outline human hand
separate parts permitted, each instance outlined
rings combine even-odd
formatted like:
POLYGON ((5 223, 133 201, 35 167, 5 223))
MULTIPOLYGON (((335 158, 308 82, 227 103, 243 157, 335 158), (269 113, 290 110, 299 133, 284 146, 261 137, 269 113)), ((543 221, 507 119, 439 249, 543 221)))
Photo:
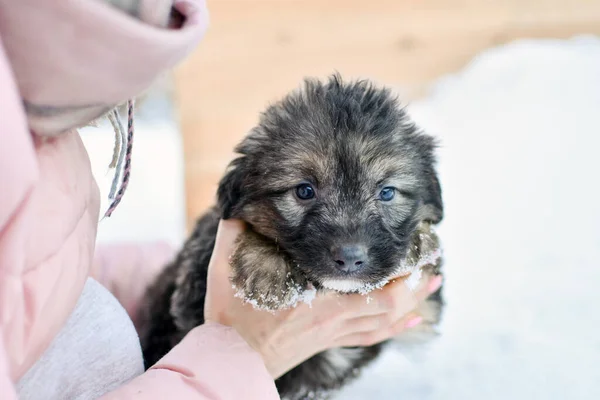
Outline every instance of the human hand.
POLYGON ((279 311, 275 313, 259 310, 235 297, 230 278, 229 258, 234 250, 236 237, 245 229, 242 221, 227 220, 220 223, 212 258, 209 266, 207 290, 204 314, 206 320, 233 327, 262 357, 274 380, 312 356, 329 348, 348 346, 369 346, 384 341, 421 322, 421 318, 416 312, 417 305, 440 287, 442 280, 441 276, 424 280, 414 291, 410 290, 402 278, 395 279, 383 288, 372 292, 367 296, 357 294, 341 295, 333 292, 319 293, 311 304, 299 303, 295 308, 279 311))

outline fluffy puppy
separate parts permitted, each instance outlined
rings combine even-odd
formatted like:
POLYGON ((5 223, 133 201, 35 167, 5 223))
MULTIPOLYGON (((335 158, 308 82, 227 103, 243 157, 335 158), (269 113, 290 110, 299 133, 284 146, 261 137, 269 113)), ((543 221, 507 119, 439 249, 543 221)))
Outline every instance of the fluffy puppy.
MULTIPOLYGON (((218 188, 218 205, 200 218, 194 231, 177 257, 149 289, 141 318, 143 322, 140 332, 146 364, 151 365, 167 352, 193 327, 202 324, 208 265, 214 244, 219 218, 237 218, 248 222, 249 229, 239 237, 236 251, 232 257, 233 283, 243 298, 258 307, 274 310, 292 306, 311 290, 329 290, 365 293, 386 283, 391 277, 416 272, 440 274, 441 259, 433 256, 438 248, 438 240, 431 228, 443 219, 443 206, 440 186, 435 169, 435 139, 424 134, 413 124, 390 91, 365 81, 344 82, 336 75, 326 81, 306 80, 303 86, 266 109, 258 123, 236 149, 239 154, 231 163, 218 188)), ((324 398, 349 380, 380 353, 383 343, 374 346, 332 349, 316 355, 279 378, 276 383, 283 399, 324 398)), ((410 342, 431 334, 440 317, 442 302, 440 289, 429 297, 421 310, 425 322, 402 335, 410 342)))

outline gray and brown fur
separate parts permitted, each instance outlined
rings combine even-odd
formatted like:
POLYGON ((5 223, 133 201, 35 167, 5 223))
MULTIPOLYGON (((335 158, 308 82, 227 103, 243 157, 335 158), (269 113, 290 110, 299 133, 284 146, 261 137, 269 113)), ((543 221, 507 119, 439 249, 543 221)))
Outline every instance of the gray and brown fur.
MULTIPOLYGON (((167 352, 192 328, 205 322, 203 314, 208 264, 214 244, 219 218, 237 218, 247 222, 249 229, 239 237, 237 248, 232 258, 233 283, 263 306, 276 309, 289 293, 289 285, 305 287, 309 282, 320 291, 324 281, 351 279, 370 284, 380 282, 390 277, 403 260, 415 260, 439 245, 431 228, 443 219, 441 189, 435 169, 435 141, 417 128, 389 90, 364 81, 344 82, 336 74, 326 81, 306 80, 303 86, 266 109, 258 123, 236 149, 239 156, 232 161, 218 188, 218 205, 200 218, 194 231, 177 257, 149 289, 142 312, 140 333, 146 364, 151 365, 167 352), (361 249, 357 270, 342 270, 333 250, 349 244, 361 249), (297 187, 308 183, 314 190, 315 198, 302 200, 297 187), (383 187, 394 187, 392 201, 384 201, 383 187)), ((380 353, 383 343, 371 346, 328 350, 316 355, 279 378, 276 383, 283 399, 324 398, 347 382, 380 353)), ((430 296, 423 309, 426 323, 405 334, 420 337, 434 333, 433 327, 440 319, 442 304, 441 290, 430 296)), ((425 267, 425 274, 439 274, 441 265, 440 261, 425 267)))

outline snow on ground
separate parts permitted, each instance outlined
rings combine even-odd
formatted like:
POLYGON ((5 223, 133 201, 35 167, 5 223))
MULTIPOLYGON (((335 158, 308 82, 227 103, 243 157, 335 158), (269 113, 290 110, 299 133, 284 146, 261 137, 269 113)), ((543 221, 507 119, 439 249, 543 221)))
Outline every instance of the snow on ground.
MULTIPOLYGON (((600 39, 581 37, 570 40, 520 41, 479 54, 462 72, 438 81, 428 98, 408 107, 418 124, 441 139, 439 167, 446 205, 446 220, 439 231, 445 247, 447 308, 440 338, 426 350, 411 356, 391 348, 354 383, 336 397, 341 400, 375 399, 382 400, 529 400, 533 399, 560 400, 600 399, 600 249, 600 156, 600 39)), ((99 232, 101 241, 129 239, 167 239, 177 244, 184 230, 182 155, 180 139, 175 125, 146 118, 138 123, 131 187, 113 218, 102 222, 99 232)), ((111 177, 105 175, 112 145, 112 133, 104 128, 104 134, 86 134, 94 169, 105 193, 111 177)))
POLYGON ((567 41, 519 41, 481 54, 461 72, 438 83, 428 98, 409 107, 413 116, 424 129, 441 138, 440 173, 446 206, 446 219, 439 232, 445 245, 448 305, 440 339, 423 353, 408 359, 397 351, 390 351, 338 398, 346 400, 374 398, 380 400, 473 400, 538 399, 553 400, 600 399, 600 255, 600 40, 582 37, 567 41))

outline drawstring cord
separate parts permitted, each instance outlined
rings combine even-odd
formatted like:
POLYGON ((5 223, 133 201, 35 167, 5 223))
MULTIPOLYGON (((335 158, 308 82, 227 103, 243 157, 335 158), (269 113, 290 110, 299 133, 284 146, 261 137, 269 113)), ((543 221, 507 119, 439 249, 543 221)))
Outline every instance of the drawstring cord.
POLYGON ((115 145, 113 153, 113 158, 108 168, 115 168, 115 175, 113 179, 109 195, 109 199, 114 199, 118 186, 122 170, 122 165, 125 158, 127 135, 126 135, 117 110, 115 108, 108 116, 109 119, 115 131, 115 145))
POLYGON ((134 129, 133 121, 134 117, 134 100, 132 99, 127 102, 128 107, 127 112, 128 117, 127 130, 126 134, 117 110, 115 109, 108 114, 108 118, 115 132, 115 145, 112 159, 109 168, 115 168, 115 173, 108 198, 113 201, 110 205, 103 218, 110 217, 121 201, 129 183, 131 167, 131 158, 134 129), (119 178, 122 176, 121 182, 119 187, 119 178))

